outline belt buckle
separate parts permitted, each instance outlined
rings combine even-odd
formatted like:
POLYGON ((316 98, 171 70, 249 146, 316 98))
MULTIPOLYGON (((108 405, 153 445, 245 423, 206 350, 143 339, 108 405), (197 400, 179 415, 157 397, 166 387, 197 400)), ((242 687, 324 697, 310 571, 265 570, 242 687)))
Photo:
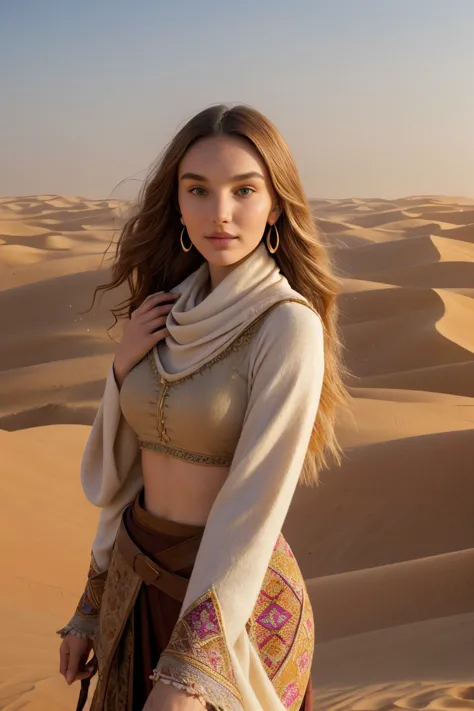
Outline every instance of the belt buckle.
POLYGON ((161 577, 161 571, 157 569, 147 557, 142 554, 138 554, 135 559, 133 569, 144 581, 147 584, 161 577), (153 578, 148 582, 148 576, 145 577, 137 568, 137 564, 140 562, 145 564, 148 569, 153 573, 153 578))

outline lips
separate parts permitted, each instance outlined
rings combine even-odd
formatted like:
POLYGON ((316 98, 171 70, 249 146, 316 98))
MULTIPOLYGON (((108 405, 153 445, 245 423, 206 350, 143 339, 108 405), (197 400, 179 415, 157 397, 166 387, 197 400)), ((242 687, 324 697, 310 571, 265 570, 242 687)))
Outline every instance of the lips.
POLYGON ((235 236, 228 233, 221 232, 223 233, 215 233, 208 236, 206 237, 209 239, 235 239, 235 236))

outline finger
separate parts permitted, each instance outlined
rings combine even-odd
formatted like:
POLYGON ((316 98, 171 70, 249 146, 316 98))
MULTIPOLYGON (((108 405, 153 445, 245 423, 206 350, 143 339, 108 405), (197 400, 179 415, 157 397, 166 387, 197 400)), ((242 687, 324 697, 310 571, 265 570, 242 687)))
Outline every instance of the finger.
POLYGON ((78 670, 79 663, 79 659, 73 655, 69 655, 69 662, 68 667, 66 673, 66 680, 68 684, 72 684, 76 677, 78 670))
POLYGON ((169 331, 165 328, 163 328, 153 333, 151 333, 147 341, 144 345, 148 352, 159 342, 164 339, 169 335, 169 331))
POLYGON ((153 308, 146 312, 142 314, 140 319, 142 323, 146 324, 152 319, 158 316, 166 315, 170 312, 174 305, 175 304, 165 304, 161 305, 155 306, 153 308))
POLYGON ((60 649, 60 664, 59 671, 64 677, 66 674, 67 668, 68 666, 69 652, 66 648, 62 647, 60 649))
POLYGON ((169 334, 169 333, 168 329, 164 328, 160 330, 153 334, 153 345, 154 345, 160 341, 165 339, 169 334))
POLYGON ((145 324, 147 332, 149 333, 153 333, 156 329, 164 327, 166 324, 166 316, 160 316, 151 320, 145 324))
POLYGON ((88 678, 92 676, 94 671, 93 668, 88 668, 88 666, 85 670, 77 673, 74 681, 81 680, 88 678))
POLYGON ((172 300, 175 302, 179 295, 175 293, 171 292, 159 292, 158 294, 153 294, 146 298, 144 302, 140 305, 136 311, 142 314, 146 313, 153 308, 158 304, 172 300))

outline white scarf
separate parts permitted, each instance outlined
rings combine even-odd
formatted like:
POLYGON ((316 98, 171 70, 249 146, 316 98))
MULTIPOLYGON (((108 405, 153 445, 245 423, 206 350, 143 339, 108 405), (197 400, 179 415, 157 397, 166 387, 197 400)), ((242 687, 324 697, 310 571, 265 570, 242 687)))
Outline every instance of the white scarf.
POLYGON ((154 349, 155 360, 159 373, 171 382, 191 373, 220 352, 246 328, 249 324, 272 304, 289 297, 302 298, 300 294, 294 291, 262 241, 253 252, 235 268, 206 296, 206 289, 209 279, 209 266, 206 262, 170 291, 181 294, 168 315, 166 325, 170 335, 154 349))

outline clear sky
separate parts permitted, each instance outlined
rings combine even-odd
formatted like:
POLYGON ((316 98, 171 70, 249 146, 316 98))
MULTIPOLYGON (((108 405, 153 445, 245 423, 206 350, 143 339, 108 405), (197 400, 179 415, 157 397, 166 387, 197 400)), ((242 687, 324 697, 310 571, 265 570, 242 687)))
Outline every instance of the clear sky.
POLYGON ((311 197, 393 197, 424 193, 474 196, 474 0, 199 0, 14 0, 0 2, 0 196, 58 193, 93 198, 132 198, 155 158, 177 129, 189 116, 210 104, 227 101, 249 103, 268 115, 279 127, 295 155, 307 194, 311 197))

